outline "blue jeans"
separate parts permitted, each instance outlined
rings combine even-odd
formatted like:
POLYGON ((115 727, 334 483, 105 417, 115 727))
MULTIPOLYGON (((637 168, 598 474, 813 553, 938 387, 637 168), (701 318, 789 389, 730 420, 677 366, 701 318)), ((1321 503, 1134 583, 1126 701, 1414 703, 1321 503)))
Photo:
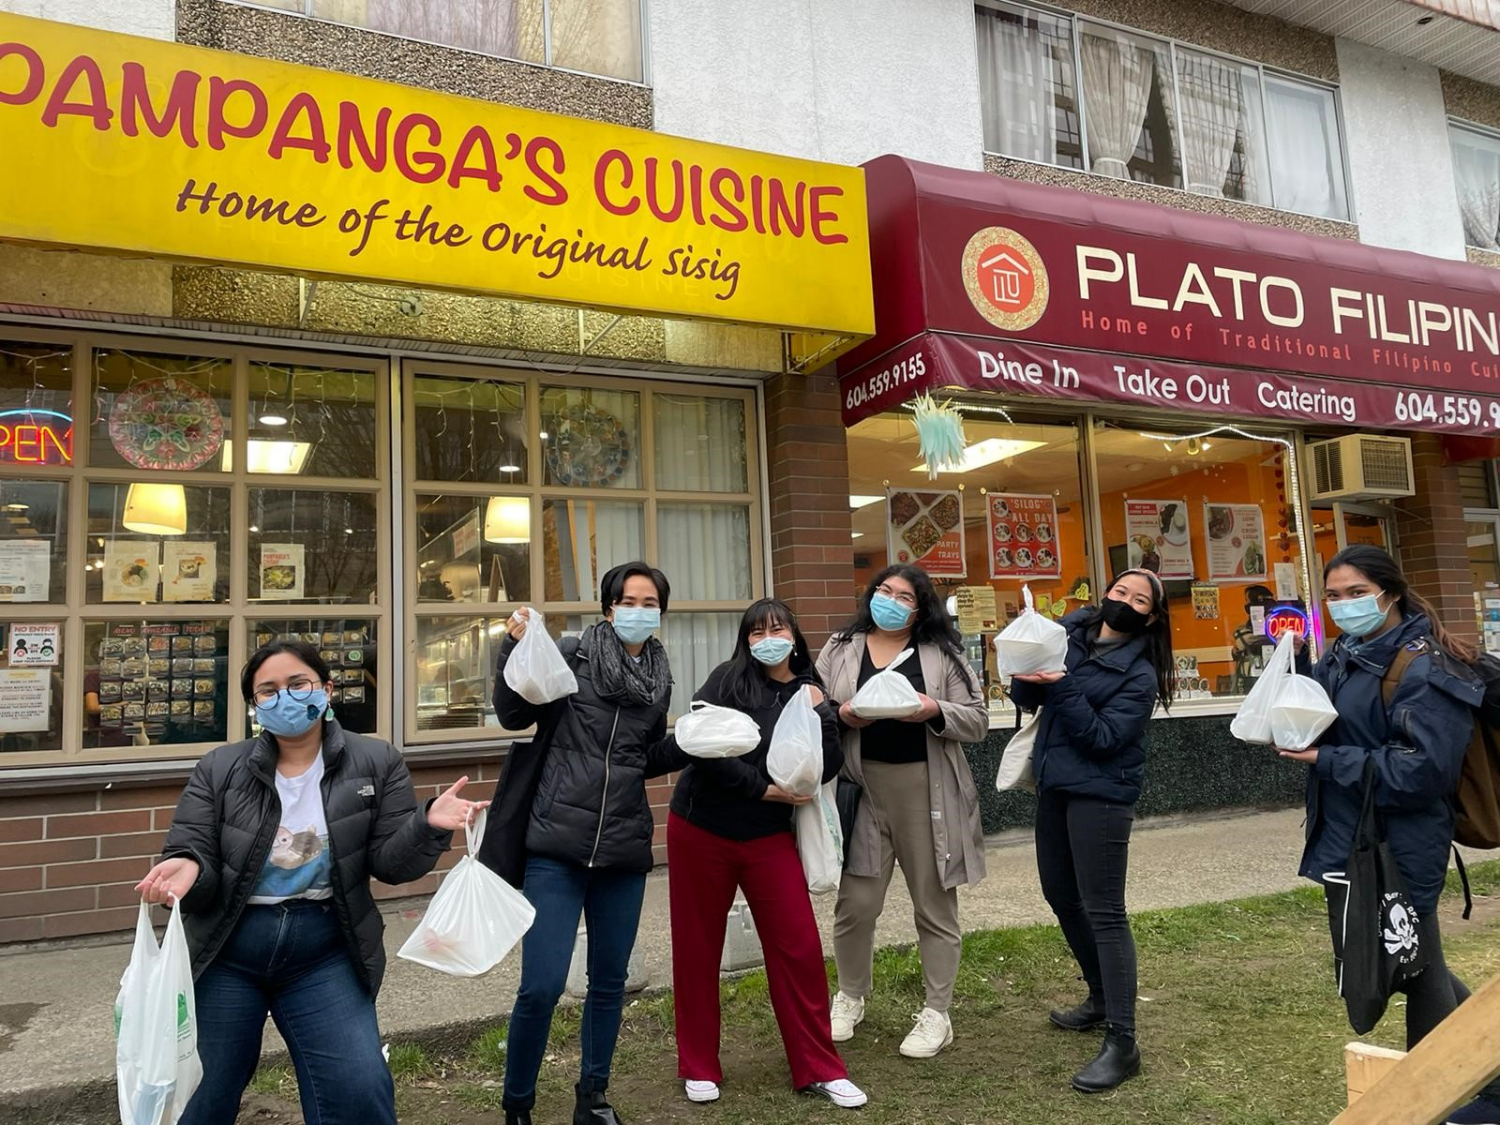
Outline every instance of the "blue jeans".
POLYGON ((629 960, 635 941, 644 894, 645 874, 588 868, 533 855, 527 861, 523 891, 536 910, 535 922, 523 939, 521 983, 508 1028, 504 1100, 506 1108, 530 1110, 534 1106, 537 1080, 547 1047, 553 1013, 565 987, 580 917, 584 916, 588 937, 588 990, 582 1018, 579 1090, 584 1093, 602 1092, 607 1088, 621 1018, 629 960))
POLYGON ((179 1125, 234 1125, 244 1089, 256 1071, 268 1012, 288 1045, 297 1076, 305 1125, 396 1125, 393 1080, 383 1056, 373 1000, 358 977, 332 902, 294 900, 276 906, 247 906, 232 935, 195 985, 199 1054, 205 1074, 179 1125))

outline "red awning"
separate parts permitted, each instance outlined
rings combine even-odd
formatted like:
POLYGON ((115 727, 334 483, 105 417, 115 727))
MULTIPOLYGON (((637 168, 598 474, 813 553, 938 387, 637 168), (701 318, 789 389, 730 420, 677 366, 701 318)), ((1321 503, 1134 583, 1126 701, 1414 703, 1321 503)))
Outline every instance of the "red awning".
POLYGON ((1500 271, 1341 240, 884 156, 866 164, 877 334, 838 361, 846 424, 896 405, 924 390, 948 387, 985 388, 1038 397, 1117 403, 1228 417, 1264 417, 1337 427, 1388 428, 1481 435, 1500 433, 1500 271))

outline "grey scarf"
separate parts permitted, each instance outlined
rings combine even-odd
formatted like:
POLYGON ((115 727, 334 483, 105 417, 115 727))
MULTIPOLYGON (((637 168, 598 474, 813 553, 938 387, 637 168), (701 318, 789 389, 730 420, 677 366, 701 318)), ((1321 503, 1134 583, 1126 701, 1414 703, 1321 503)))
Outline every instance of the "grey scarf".
POLYGON ((609 622, 601 622, 588 630, 590 640, 589 651, 595 687, 601 697, 628 706, 653 706, 664 700, 670 691, 672 682, 667 656, 661 643, 654 637, 646 641, 639 662, 630 657, 609 622))

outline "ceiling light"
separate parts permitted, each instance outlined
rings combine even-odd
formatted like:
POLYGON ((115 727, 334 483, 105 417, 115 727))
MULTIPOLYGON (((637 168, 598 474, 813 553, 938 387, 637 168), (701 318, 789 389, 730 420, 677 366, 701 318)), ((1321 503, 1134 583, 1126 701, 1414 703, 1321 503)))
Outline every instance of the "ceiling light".
POLYGON ((510 473, 520 472, 521 468, 520 466, 513 464, 506 464, 499 467, 501 472, 510 473))
POLYGON ((1212 448, 1211 443, 1207 438, 1201 440, 1200 445, 1202 450, 1206 451, 1212 448))
MULTIPOLYGON (((296 475, 302 472, 311 450, 311 443, 286 440, 264 440, 250 439, 247 444, 248 454, 245 470, 250 473, 285 475, 296 475)), ((223 443, 223 472, 234 472, 234 442, 226 439, 223 443)))
POLYGON ((259 533, 260 529, 257 525, 251 525, 248 530, 252 533, 259 533))
POLYGON ((864 536, 865 533, 856 531, 851 532, 851 539, 856 539, 864 536))
POLYGON ((354 529, 350 528, 344 528, 344 534, 349 535, 354 535, 354 529))
POLYGON ((165 536, 186 534, 187 518, 184 486, 177 484, 151 483, 133 483, 128 488, 121 523, 125 529, 141 534, 165 536))
POLYGON ((851 510, 857 510, 870 505, 880 502, 886 498, 882 495, 850 495, 849 500, 851 510))
POLYGON ((5 511, 22 512, 27 511, 29 506, 24 503, 15 502, 5 505, 5 511))
POLYGON ((285 416, 275 413, 266 413, 259 416, 258 420, 260 424, 270 427, 279 427, 287 425, 289 420, 285 416))
POLYGON ((530 500, 523 497, 491 497, 487 504, 484 525, 484 540, 494 543, 530 543, 530 500))
POLYGON ((539 435, 542 441, 546 441, 549 439, 549 435, 547 431, 541 431, 539 435))
MULTIPOLYGON (((958 467, 941 469, 939 473, 966 473, 1044 446, 1043 441, 1003 438, 990 438, 968 446, 958 467)), ((924 462, 912 467, 912 472, 928 472, 928 467, 924 462)))

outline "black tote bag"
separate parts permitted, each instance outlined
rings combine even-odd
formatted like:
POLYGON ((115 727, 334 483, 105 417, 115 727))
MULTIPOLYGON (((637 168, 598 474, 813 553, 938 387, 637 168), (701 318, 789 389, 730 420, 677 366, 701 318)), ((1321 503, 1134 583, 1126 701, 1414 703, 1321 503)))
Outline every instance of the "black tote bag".
POLYGON ((1367 1034, 1381 1019, 1393 992, 1427 968, 1428 950, 1421 936, 1418 915, 1381 830, 1375 803, 1376 778, 1373 760, 1365 765, 1363 805, 1346 871, 1347 887, 1342 922, 1342 957, 1338 984, 1353 1028, 1357 1034, 1367 1034))

